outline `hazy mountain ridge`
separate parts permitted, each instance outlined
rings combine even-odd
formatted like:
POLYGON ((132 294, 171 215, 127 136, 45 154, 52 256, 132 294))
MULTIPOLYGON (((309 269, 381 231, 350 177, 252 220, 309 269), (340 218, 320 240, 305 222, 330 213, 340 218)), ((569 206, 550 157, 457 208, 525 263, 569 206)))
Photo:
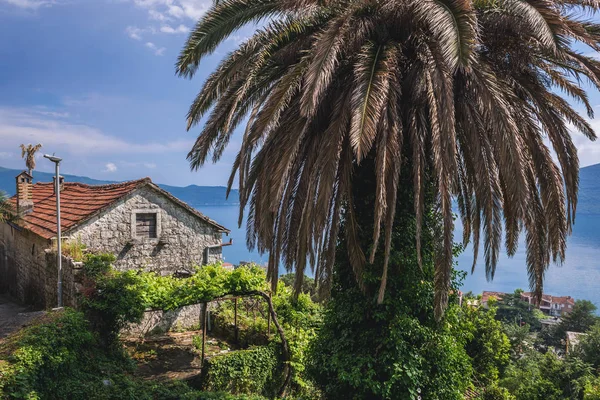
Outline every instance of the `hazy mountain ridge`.
MULTIPOLYGON (((203 206, 224 206, 239 205, 239 194, 237 190, 232 190, 228 199, 226 199, 226 188, 222 186, 205 186, 191 185, 183 187, 159 184, 159 186, 194 207, 203 206)), ((580 169, 580 181, 579 200, 576 214, 600 214, 600 163, 580 169)), ((12 196, 15 192, 15 176, 22 171, 0 167, 0 189, 12 196)), ((116 183, 116 181, 99 180, 87 177, 72 175, 64 175, 66 180, 72 182, 79 182, 89 184, 105 184, 116 183)), ((44 172, 34 171, 34 182, 51 182, 54 174, 44 172)))
POLYGON ((579 195, 577 209, 577 215, 584 214, 600 214, 600 164, 596 164, 580 169, 580 178, 579 195))
MULTIPOLYGON (((227 200, 226 198, 226 187, 222 186, 205 186, 191 185, 184 187, 173 186, 162 184, 157 185, 193 207, 206 206, 230 206, 239 204, 239 195, 237 190, 232 190, 227 200)), ((0 189, 11 196, 15 194, 16 186, 15 176, 22 170, 11 169, 0 167, 0 189)), ((117 183, 117 181, 113 181, 99 180, 87 177, 65 174, 64 177, 67 182, 77 182, 94 185, 117 183)), ((33 171, 34 182, 51 182, 55 174, 37 171, 33 171)))

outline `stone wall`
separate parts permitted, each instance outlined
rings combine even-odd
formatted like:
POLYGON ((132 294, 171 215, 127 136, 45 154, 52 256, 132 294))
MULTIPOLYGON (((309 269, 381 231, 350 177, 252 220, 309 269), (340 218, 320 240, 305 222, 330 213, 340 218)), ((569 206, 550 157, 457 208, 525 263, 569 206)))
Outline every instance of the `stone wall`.
POLYGON ((171 331, 198 329, 201 327, 201 304, 195 304, 170 311, 154 310, 149 310, 145 312, 141 322, 136 324, 132 324, 122 332, 127 336, 144 337, 149 335, 162 334, 171 331))
MULTIPOLYGON (((83 263, 74 261, 70 258, 63 255, 62 260, 62 268, 63 274, 62 279, 63 301, 63 306, 77 307, 77 294, 79 291, 77 280, 77 276, 82 270, 83 263)), ((57 294, 58 270, 56 252, 50 249, 45 250, 46 262, 46 269, 44 290, 47 307, 56 307, 57 303, 57 294)))
POLYGON ((45 249, 50 246, 50 242, 30 232, 6 223, 0 223, 0 292, 7 293, 23 302, 41 307, 53 306, 47 303, 45 285, 47 277, 45 249))
MULTIPOLYGON (((207 246, 219 245, 222 241, 222 234, 213 226, 202 220, 153 189, 144 187, 121 200, 99 216, 89 221, 69 234, 71 238, 80 240, 87 245, 90 250, 98 252, 110 252, 115 254, 117 258, 115 266, 118 270, 137 269, 141 268, 165 275, 185 270, 190 270, 193 265, 203 265, 207 246), (157 212, 158 238, 141 240, 133 237, 132 230, 132 220, 135 221, 135 212, 157 212)), ((209 249, 208 263, 221 259, 221 247, 209 249)))

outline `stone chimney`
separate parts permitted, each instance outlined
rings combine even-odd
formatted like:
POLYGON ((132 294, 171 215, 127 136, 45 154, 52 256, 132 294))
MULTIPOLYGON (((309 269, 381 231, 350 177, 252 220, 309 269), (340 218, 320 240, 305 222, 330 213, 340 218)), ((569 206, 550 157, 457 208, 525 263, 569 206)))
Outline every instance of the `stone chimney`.
POLYGON ((16 185, 17 193, 16 197, 17 209, 17 213, 22 214, 28 213, 33 211, 34 204, 33 201, 33 178, 30 174, 23 170, 16 178, 16 185))
MULTIPOLYGON (((60 191, 62 192, 64 188, 64 176, 59 176, 59 181, 60 191)), ((54 175, 53 180, 54 195, 55 193, 56 195, 56 178, 54 175)))

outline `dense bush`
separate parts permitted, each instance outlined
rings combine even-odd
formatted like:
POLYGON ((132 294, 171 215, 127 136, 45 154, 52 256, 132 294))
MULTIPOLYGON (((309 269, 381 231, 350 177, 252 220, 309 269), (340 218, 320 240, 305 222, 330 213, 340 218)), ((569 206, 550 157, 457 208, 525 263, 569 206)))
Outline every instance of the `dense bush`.
POLYGON ((202 380, 204 389, 210 390, 225 391, 236 394, 261 394, 271 397, 275 394, 281 383, 281 376, 276 372, 281 370, 280 354, 276 343, 271 345, 255 347, 247 350, 234 351, 221 355, 214 356, 205 363, 202 380))
POLYGON ((109 254, 94 255, 88 254, 83 266, 84 282, 83 296, 80 302, 80 306, 91 323, 94 331, 98 333, 100 338, 105 345, 113 344, 117 338, 119 331, 129 323, 141 321, 145 308, 142 291, 139 284, 140 280, 138 276, 134 274, 115 271, 111 265, 115 259, 113 255, 109 254))
POLYGON ((505 388, 519 400, 552 400, 579 399, 583 398, 585 387, 594 377, 590 365, 575 357, 568 357, 562 358, 551 352, 544 354, 533 351, 529 351, 518 360, 512 363, 507 369, 505 375, 500 381, 500 385, 505 388))
POLYGON ((503 330, 502 323, 495 319, 496 313, 496 308, 492 307, 488 310, 481 308, 463 307, 461 311, 460 319, 462 326, 461 330, 467 334, 467 342, 465 347, 467 354, 471 357, 474 374, 474 379, 480 384, 486 386, 498 381, 500 374, 509 362, 510 346, 509 340, 503 330))
POLYGON ((225 393, 207 393, 194 390, 181 382, 162 383, 142 381, 131 376, 134 365, 124 352, 113 347, 107 348, 101 345, 81 312, 65 309, 64 311, 48 314, 31 326, 6 339, 0 346, 0 399, 28 399, 117 400, 124 399, 147 400, 261 400, 260 396, 236 396, 225 393))
POLYGON ((574 347, 573 352, 585 361, 591 364, 596 369, 600 370, 600 322, 599 322, 586 332, 586 335, 581 337, 580 342, 574 347))
MULTIPOLYGON (((318 330, 322 323, 322 306, 312 300, 308 293, 302 293, 294 297, 291 286, 280 280, 276 293, 271 298, 280 323, 283 329, 290 348, 290 363, 293 369, 291 385, 291 390, 297 395, 312 398, 318 396, 312 382, 306 377, 305 368, 307 361, 307 349, 309 344, 316 336, 318 330)), ((259 311, 250 315, 242 311, 244 307, 238 303, 238 321, 240 344, 263 344, 267 336, 267 321, 268 307, 266 302, 260 301, 258 305, 259 311)), ((232 326, 234 317, 233 302, 228 301, 221 303, 215 311, 215 322, 222 325, 232 326)), ((278 344, 279 336, 271 338, 278 344)), ((272 332, 276 329, 272 326, 272 332)))

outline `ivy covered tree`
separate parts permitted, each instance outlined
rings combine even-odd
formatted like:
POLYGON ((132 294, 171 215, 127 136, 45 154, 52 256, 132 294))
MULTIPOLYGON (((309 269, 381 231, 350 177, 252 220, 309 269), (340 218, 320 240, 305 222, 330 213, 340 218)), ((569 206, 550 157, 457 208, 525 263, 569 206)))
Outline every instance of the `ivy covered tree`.
POLYGON ((315 347, 315 376, 331 398, 460 398, 468 382, 470 363, 461 341, 450 335, 455 311, 443 318, 453 288, 454 198, 464 229, 463 243, 473 241, 476 254, 483 242, 486 276, 493 279, 503 242, 510 256, 515 253, 521 232, 525 234, 526 264, 532 290, 540 297, 548 264, 563 261, 576 209, 579 163, 570 132, 571 126, 593 140, 596 136, 588 121, 557 93, 557 89, 581 102, 590 116, 594 111, 581 84, 584 77, 600 89, 600 61, 574 51, 573 43, 578 41, 600 51, 600 26, 584 17, 586 12, 600 10, 598 1, 554 0, 541 1, 451 0, 376 1, 370 0, 223 0, 211 7, 191 32, 175 66, 179 75, 192 78, 200 69, 201 63, 238 29, 261 20, 268 22, 225 58, 210 75, 189 108, 187 129, 206 121, 188 156, 192 169, 220 159, 239 125, 246 124, 228 183, 230 189, 237 180, 240 194, 240 222, 247 210, 248 246, 269 253, 268 278, 276 289, 280 260, 296 273, 295 286, 299 293, 307 265, 315 266, 315 279, 323 295, 331 294, 323 328, 315 347))

